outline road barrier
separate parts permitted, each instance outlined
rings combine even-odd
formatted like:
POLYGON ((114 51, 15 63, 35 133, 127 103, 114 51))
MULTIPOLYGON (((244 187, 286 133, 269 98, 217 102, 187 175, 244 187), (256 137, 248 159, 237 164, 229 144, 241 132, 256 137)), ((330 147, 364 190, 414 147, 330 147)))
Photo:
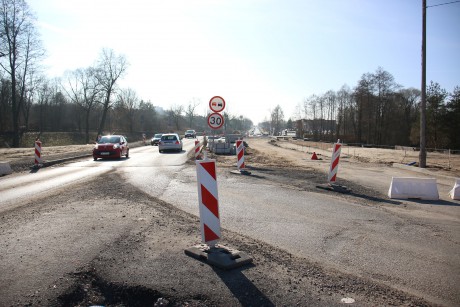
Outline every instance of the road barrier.
POLYGON ((341 145, 340 140, 338 140, 334 145, 333 153, 332 155, 329 173, 328 176, 328 182, 331 183, 335 183, 338 169, 342 143, 341 145))
POLYGON ((12 172, 12 170, 9 162, 0 162, 0 176, 2 176, 7 174, 11 174, 12 172))
POLYGON ((200 226, 201 230, 202 242, 209 245, 216 245, 221 236, 220 225, 219 210, 218 195, 215 160, 196 160, 197 181, 199 201, 200 226))
POLYGON ((450 197, 455 200, 460 200, 460 179, 456 179, 456 181, 453 188, 449 193, 450 197))
POLYGON ((389 198, 404 199, 410 199, 410 198, 426 200, 439 200, 439 195, 437 187, 437 183, 435 178, 427 178, 405 177, 393 177, 390 186, 388 194, 389 198))
POLYGON ((35 166, 40 166, 38 165, 42 164, 41 153, 41 144, 42 144, 40 140, 38 138, 35 142, 35 166))
POLYGON ((244 169, 245 168, 244 157, 244 144, 242 140, 237 140, 236 143, 237 162, 237 169, 240 171, 244 169))
POLYGON ((199 201, 200 224, 202 240, 202 244, 194 246, 185 250, 185 254, 201 261, 204 261, 212 265, 226 270, 235 268, 252 262, 252 258, 244 252, 221 245, 217 243, 221 236, 220 226, 219 207, 217 186, 216 173, 216 164, 215 160, 208 160, 205 153, 204 160, 196 160, 197 178, 199 201))
POLYGON ((195 145, 194 149, 195 155, 195 159, 197 160, 200 154, 200 150, 201 144, 200 146, 200 141, 196 140, 195 141, 195 145))

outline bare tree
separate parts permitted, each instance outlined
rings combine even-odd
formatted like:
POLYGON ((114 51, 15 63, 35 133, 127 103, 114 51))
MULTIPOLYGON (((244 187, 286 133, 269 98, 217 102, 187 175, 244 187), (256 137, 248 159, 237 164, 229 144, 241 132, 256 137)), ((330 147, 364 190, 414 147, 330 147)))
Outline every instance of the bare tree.
POLYGON ((2 75, 0 75, 1 79, 0 88, 0 131, 6 131, 10 125, 11 121, 11 97, 12 99, 11 90, 11 85, 10 87, 11 82, 8 80, 3 78, 3 73, 2 75))
POLYGON ((184 107, 181 105, 173 105, 168 111, 170 118, 174 123, 176 130, 179 131, 180 129, 180 122, 182 118, 182 114, 184 111, 184 107))
POLYGON ((375 114, 374 116, 376 121, 374 124, 374 142, 381 145, 384 140, 384 135, 388 128, 389 121, 387 117, 390 112, 390 108, 392 97, 397 89, 401 87, 394 81, 394 77, 388 72, 382 69, 382 67, 378 67, 377 71, 373 75, 373 80, 374 86, 376 99, 375 108, 375 114))
POLYGON ((104 92, 104 97, 101 121, 98 130, 98 134, 102 134, 103 132, 106 119, 109 108, 112 106, 111 96, 114 92, 116 83, 119 78, 123 77, 127 69, 128 65, 126 58, 122 55, 116 55, 112 49, 106 49, 104 48, 101 53, 97 63, 97 70, 96 77, 104 92))
POLYGON ((283 122, 284 122, 284 113, 280 105, 277 105, 273 110, 271 113, 271 126, 273 130, 273 135, 278 135, 281 130, 283 122))
POLYGON ((329 90, 324 94, 324 98, 326 109, 327 117, 326 128, 326 132, 329 136, 331 141, 333 141, 334 133, 334 128, 333 123, 335 122, 336 114, 336 105, 337 97, 335 92, 331 90, 329 90))
POLYGON ((160 128, 159 126, 158 115, 156 110, 152 103, 149 101, 146 102, 141 100, 139 103, 139 106, 140 118, 143 130, 148 131, 156 131, 160 128))
POLYGON ((306 119, 311 118, 311 125, 307 126, 307 131, 304 131, 309 134, 313 134, 316 139, 318 130, 316 123, 317 123, 318 114, 317 110, 318 106, 318 96, 314 95, 311 95, 311 96, 304 100, 304 110, 306 119))
POLYGON ((28 76, 27 86, 26 89, 24 93, 24 101, 23 108, 21 109, 24 120, 24 123, 26 131, 29 130, 29 121, 30 111, 35 99, 37 90, 44 77, 37 75, 35 70, 31 70, 31 72, 28 76))
POLYGON ((128 123, 129 127, 129 131, 132 133, 134 130, 135 115, 139 105, 139 100, 135 91, 131 88, 127 88, 120 91, 118 95, 117 102, 118 107, 122 109, 125 114, 124 118, 125 117, 128 123))
POLYGON ((355 103, 354 108, 356 113, 354 125, 355 129, 355 134, 358 142, 362 142, 364 130, 367 128, 367 135, 366 142, 370 144, 372 122, 376 120, 371 116, 375 114, 372 112, 374 102, 373 91, 374 87, 373 78, 372 74, 368 73, 363 74, 356 87, 354 91, 354 101, 355 103))
POLYGON ((188 120, 189 128, 194 128, 192 127, 193 123, 193 120, 196 115, 195 112, 196 107, 201 103, 199 99, 195 98, 192 98, 192 99, 189 103, 185 112, 188 120))
POLYGON ((85 69, 78 69, 71 72, 67 72, 65 77, 66 81, 66 85, 63 88, 70 100, 80 108, 83 110, 85 119, 85 142, 89 144, 89 128, 90 126, 89 121, 91 113, 94 107, 99 101, 102 90, 102 88, 96 77, 96 71, 92 66, 85 69))
POLYGON ((11 82, 13 139, 13 146, 18 148, 20 139, 20 115, 25 99, 27 74, 29 74, 30 66, 43 55, 43 50, 34 25, 35 18, 25 0, 1 0, 0 15, 1 15, 0 34, 0 53, 5 56, 0 57, 0 65, 6 72, 11 82))
POLYGON ((338 138, 342 138, 343 140, 343 137, 346 133, 347 113, 346 110, 347 107, 350 103, 350 99, 351 95, 350 90, 346 85, 343 85, 339 91, 337 92, 338 108, 337 120, 336 131, 336 137, 338 138))
POLYGON ((37 102, 39 110, 38 125, 39 131, 42 132, 45 128, 45 123, 47 122, 47 118, 48 114, 47 110, 49 106, 51 98, 51 92, 49 82, 49 80, 46 80, 42 79, 39 87, 37 91, 37 102))
MULTIPOLYGON (((414 127, 416 123, 418 110, 418 104, 420 99, 421 93, 420 89, 412 88, 400 90, 397 97, 400 97, 400 101, 399 112, 402 112, 401 116, 402 120, 399 124, 401 125, 402 137, 404 138, 402 142, 405 143, 409 143, 411 139, 414 127)), ((413 143, 417 143, 419 140, 420 133, 418 133, 417 141, 413 143)))

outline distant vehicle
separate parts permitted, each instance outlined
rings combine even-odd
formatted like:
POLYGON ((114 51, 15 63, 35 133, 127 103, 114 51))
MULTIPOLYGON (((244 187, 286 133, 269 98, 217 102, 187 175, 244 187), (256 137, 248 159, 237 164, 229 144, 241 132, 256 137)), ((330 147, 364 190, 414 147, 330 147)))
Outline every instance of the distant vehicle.
POLYGON ((158 146, 160 154, 164 151, 169 151, 167 150, 181 152, 182 150, 182 142, 178 134, 172 133, 168 134, 163 134, 160 140, 158 146))
POLYGON ((185 133, 185 138, 196 138, 196 131, 194 130, 187 130, 185 133))
POLYGON ((97 142, 93 150, 93 158, 95 162, 99 158, 116 158, 120 159, 122 156, 129 157, 129 145, 127 140, 125 136, 121 135, 107 135, 101 137, 97 142))
POLYGON ((156 134, 152 137, 151 142, 151 144, 152 146, 157 145, 158 147, 159 140, 160 142, 161 136, 164 134, 159 133, 157 134, 156 134))

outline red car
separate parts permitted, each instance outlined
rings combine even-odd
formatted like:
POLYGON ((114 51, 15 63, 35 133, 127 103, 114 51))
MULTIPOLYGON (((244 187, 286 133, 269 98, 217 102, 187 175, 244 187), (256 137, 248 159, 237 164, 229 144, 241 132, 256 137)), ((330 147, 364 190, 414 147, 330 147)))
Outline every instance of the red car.
POLYGON ((129 157, 129 146, 127 141, 125 137, 121 135, 109 135, 105 136, 102 136, 97 142, 93 150, 93 158, 95 162, 99 158, 116 158, 120 159, 123 156, 129 157))

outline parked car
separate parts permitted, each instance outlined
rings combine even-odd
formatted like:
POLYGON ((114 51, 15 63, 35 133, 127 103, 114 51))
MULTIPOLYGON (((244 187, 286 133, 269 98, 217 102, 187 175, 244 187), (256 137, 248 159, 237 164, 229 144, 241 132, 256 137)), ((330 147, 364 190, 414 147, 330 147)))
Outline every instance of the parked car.
POLYGON ((159 133, 157 134, 156 134, 152 137, 151 142, 151 144, 152 146, 157 145, 158 147, 159 140, 160 142, 161 136, 164 134, 159 133))
POLYGON ((101 137, 97 142, 93 150, 93 158, 95 161, 99 158, 116 158, 120 159, 123 156, 129 157, 129 145, 127 139, 122 135, 107 135, 101 137))
POLYGON ((196 138, 196 131, 194 130, 187 130, 185 133, 185 138, 196 138))
POLYGON ((159 147, 159 152, 161 153, 164 151, 168 151, 168 150, 181 152, 182 150, 182 142, 178 134, 172 133, 168 133, 170 134, 163 134, 159 142, 158 149, 159 147))

